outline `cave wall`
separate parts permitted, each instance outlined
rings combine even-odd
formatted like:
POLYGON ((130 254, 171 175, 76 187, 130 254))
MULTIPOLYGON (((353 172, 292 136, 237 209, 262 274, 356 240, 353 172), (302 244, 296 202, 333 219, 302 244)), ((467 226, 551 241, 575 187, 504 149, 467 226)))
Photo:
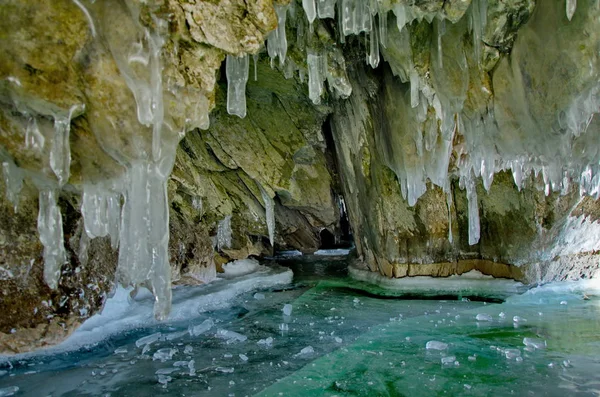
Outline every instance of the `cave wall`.
POLYGON ((501 0, 445 1, 380 1, 374 6, 361 1, 318 1, 312 11, 298 1, 108 0, 101 2, 10 0, 0 4, 0 35, 0 153, 5 179, 0 196, 0 314, 0 352, 21 352, 58 342, 101 307, 117 283, 147 286, 157 295, 157 318, 168 312, 171 285, 210 282, 220 264, 235 259, 272 254, 274 250, 296 249, 309 254, 319 248, 322 229, 341 236, 341 206, 345 208, 361 263, 389 277, 424 275, 446 276, 472 270, 532 282, 589 277, 598 270, 598 137, 600 125, 598 118, 598 7, 594 1, 579 1, 573 13, 566 1, 501 0), (138 253, 159 252, 162 259, 148 267, 136 261, 131 242, 146 241, 138 253), (231 114, 231 102, 240 107, 242 97, 227 98, 231 85, 244 83, 244 118, 231 114), (105 222, 110 230, 99 238, 89 231, 105 222), (248 65, 246 70, 227 67, 241 59, 248 65), (146 194, 133 195, 140 177, 146 194))

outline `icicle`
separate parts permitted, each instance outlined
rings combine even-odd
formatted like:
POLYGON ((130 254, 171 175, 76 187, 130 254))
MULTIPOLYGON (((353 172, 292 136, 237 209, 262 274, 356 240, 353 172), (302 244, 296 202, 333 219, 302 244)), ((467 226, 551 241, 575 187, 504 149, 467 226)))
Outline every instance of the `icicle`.
POLYGON ((168 316, 171 304, 171 272, 168 253, 169 231, 169 206, 167 196, 167 177, 171 171, 164 168, 171 168, 175 158, 170 158, 158 163, 139 161, 133 162, 128 170, 122 215, 118 272, 122 283, 138 286, 142 284, 150 288, 155 298, 154 313, 156 319, 163 320, 168 316), (170 161, 168 166, 163 162, 170 161))
POLYGON ((334 18, 335 16, 335 8, 336 0, 317 0, 318 17, 321 19, 330 18, 334 18))
POLYGON ((448 240, 451 244, 453 243, 452 222, 452 208, 453 204, 452 193, 453 192, 449 191, 446 194, 447 207, 448 211, 448 240))
POLYGON ((17 211, 19 200, 19 194, 22 188, 23 184, 23 171, 18 167, 11 161, 4 161, 2 165, 7 199, 13 204, 15 214, 17 211))
POLYGON ((442 17, 442 19, 437 19, 436 28, 437 57, 437 61, 440 69, 444 68, 443 67, 443 52, 442 37, 445 33, 445 21, 442 17))
POLYGON ((75 111, 81 107, 78 105, 73 105, 70 110, 67 117, 56 116, 54 123, 54 134, 52 142, 52 147, 50 153, 50 166, 57 178, 60 186, 64 185, 68 181, 70 174, 70 166, 71 158, 69 137, 70 133, 70 125, 72 116, 75 111))
POLYGON ((111 237, 111 245, 114 250, 119 246, 121 215, 121 205, 120 194, 116 193, 110 193, 107 197, 107 212, 108 228, 108 232, 111 237))
POLYGON ((217 246, 220 251, 224 248, 230 248, 232 243, 231 215, 227 215, 223 220, 219 221, 217 229, 217 246))
POLYGON ((312 24, 317 16, 317 12, 315 4, 315 0, 302 0, 302 4, 308 20, 310 24, 312 24))
MULTIPOLYGON (((288 6, 283 4, 283 6, 275 4, 274 6, 278 19, 278 24, 276 29, 270 33, 267 39, 267 49, 269 56, 272 60, 277 57, 279 57, 280 66, 283 66, 285 62, 287 51, 287 42, 285 26, 288 6)), ((256 70, 256 58, 255 60, 255 72, 256 70)))
POLYGON ((385 48, 387 47, 387 42, 388 32, 387 21, 388 17, 387 12, 382 10, 380 5, 379 14, 378 12, 379 34, 379 38, 381 46, 385 48))
POLYGON ((369 53, 367 59, 370 66, 374 69, 378 66, 380 61, 379 48, 378 30, 374 28, 371 32, 369 39, 369 53))
POLYGON ((275 218, 274 211, 274 202, 273 198, 269 196, 265 189, 260 185, 259 186, 261 193, 261 195, 265 205, 265 211, 268 233, 271 246, 274 247, 275 218))
POLYGON ((469 241, 469 245, 474 245, 478 243, 480 238, 480 223, 478 203, 475 180, 470 174, 465 180, 465 186, 467 194, 468 208, 468 219, 469 241))
POLYGON ((253 56, 254 74, 254 81, 257 81, 257 73, 259 57, 258 54, 254 54, 253 56))
POLYGON ((416 108, 419 104, 419 75, 416 69, 412 68, 410 72, 410 76, 411 100, 411 106, 412 108, 416 108))
POLYGON ((404 27, 408 22, 407 11, 407 6, 406 6, 402 4, 396 4, 394 10, 394 14, 396 15, 397 27, 399 32, 401 32, 404 27))
POLYGON ((79 261, 81 266, 86 266, 88 262, 89 258, 88 252, 89 244, 90 240, 86 232, 82 232, 81 235, 79 243, 78 256, 79 261))
POLYGON ((228 84, 227 107, 228 114, 236 115, 243 119, 246 115, 246 100, 245 91, 248 78, 249 68, 249 60, 248 55, 240 57, 236 57, 228 55, 226 59, 226 73, 228 84))
POLYGON ((477 60, 478 66, 481 64, 481 45, 483 33, 484 33, 487 20, 487 0, 473 0, 471 4, 471 18, 472 30, 473 42, 475 58, 477 60))
POLYGON ((577 0, 566 0, 566 15, 568 20, 571 21, 572 18, 576 10, 577 6, 577 0))
POLYGON ((53 190, 40 190, 39 197, 38 230, 41 242, 44 247, 43 255, 44 259, 44 279, 47 285, 52 289, 57 289, 62 265, 66 262, 66 252, 64 246, 64 242, 61 211, 57 205, 57 193, 53 190))
POLYGON ((30 149, 40 152, 44 149, 45 139, 41 133, 38 126, 36 118, 33 117, 29 119, 26 129, 25 140, 25 148, 30 149))
POLYGON ((84 186, 83 190, 81 212, 84 219, 84 226, 86 234, 89 238, 102 237, 106 236, 108 233, 107 200, 100 190, 92 186, 84 186))
POLYGON ((323 91, 323 82, 325 78, 322 65, 323 63, 323 56, 310 50, 307 56, 307 60, 309 79, 309 97, 314 104, 320 104, 321 100, 321 96, 323 91))

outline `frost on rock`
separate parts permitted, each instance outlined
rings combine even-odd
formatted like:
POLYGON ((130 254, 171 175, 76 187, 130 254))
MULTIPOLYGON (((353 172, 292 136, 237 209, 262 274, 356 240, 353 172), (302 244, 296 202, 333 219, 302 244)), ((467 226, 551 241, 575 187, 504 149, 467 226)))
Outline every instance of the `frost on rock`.
MULTIPOLYGON (((287 42, 285 26, 286 22, 287 11, 289 7, 288 5, 273 4, 277 15, 278 23, 277 28, 268 35, 267 40, 267 50, 269 57, 273 60, 277 57, 279 57, 280 66, 284 65, 286 58, 288 42, 287 42)), ((256 81, 256 71, 257 59, 254 57, 255 79, 256 81)))
POLYGON ((230 248, 232 243, 231 215, 227 215, 223 220, 219 221, 217 229, 217 247, 220 251, 224 248, 230 248))
MULTIPOLYGON (((227 110, 229 114, 238 116, 243 119, 246 115, 246 96, 245 91, 249 73, 249 57, 246 55, 239 57, 228 55, 226 59, 226 71, 228 91, 227 92, 227 110)), ((283 54, 279 53, 277 54, 281 56, 283 54)))
POLYGON ((64 246, 64 241, 62 220, 62 216, 59 208, 57 205, 57 191, 50 189, 40 191, 39 197, 38 231, 41 243, 44 247, 43 255, 44 259, 44 280, 51 289, 57 289, 62 265, 66 262, 66 252, 64 246))

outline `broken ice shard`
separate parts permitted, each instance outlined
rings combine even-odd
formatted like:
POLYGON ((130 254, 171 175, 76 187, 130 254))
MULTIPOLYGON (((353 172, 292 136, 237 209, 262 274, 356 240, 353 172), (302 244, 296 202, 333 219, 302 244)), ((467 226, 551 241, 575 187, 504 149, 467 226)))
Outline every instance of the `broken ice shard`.
POLYGON ((227 110, 229 114, 236 115, 243 119, 246 115, 246 97, 245 92, 249 71, 249 56, 236 57, 229 54, 226 59, 226 73, 228 85, 227 100, 227 110))

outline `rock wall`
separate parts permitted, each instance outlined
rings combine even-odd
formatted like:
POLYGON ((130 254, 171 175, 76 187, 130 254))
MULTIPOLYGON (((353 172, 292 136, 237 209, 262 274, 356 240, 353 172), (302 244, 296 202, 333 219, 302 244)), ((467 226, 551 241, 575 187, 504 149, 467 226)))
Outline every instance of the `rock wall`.
POLYGON ((101 2, 9 0, 0 4, 0 35, 0 154, 5 178, 0 207, 0 353, 21 352, 58 342, 100 307, 118 283, 147 287, 157 296, 156 315, 160 320, 169 313, 171 284, 197 284, 212 280, 219 265, 232 259, 268 255, 279 249, 318 250, 323 229, 340 238, 347 213, 359 257, 370 269, 392 277, 459 274, 471 270, 533 282, 594 276, 598 269, 600 194, 598 139, 599 129, 599 9, 593 0, 566 1, 494 0, 405 2, 392 0, 256 1, 105 0, 101 2))

